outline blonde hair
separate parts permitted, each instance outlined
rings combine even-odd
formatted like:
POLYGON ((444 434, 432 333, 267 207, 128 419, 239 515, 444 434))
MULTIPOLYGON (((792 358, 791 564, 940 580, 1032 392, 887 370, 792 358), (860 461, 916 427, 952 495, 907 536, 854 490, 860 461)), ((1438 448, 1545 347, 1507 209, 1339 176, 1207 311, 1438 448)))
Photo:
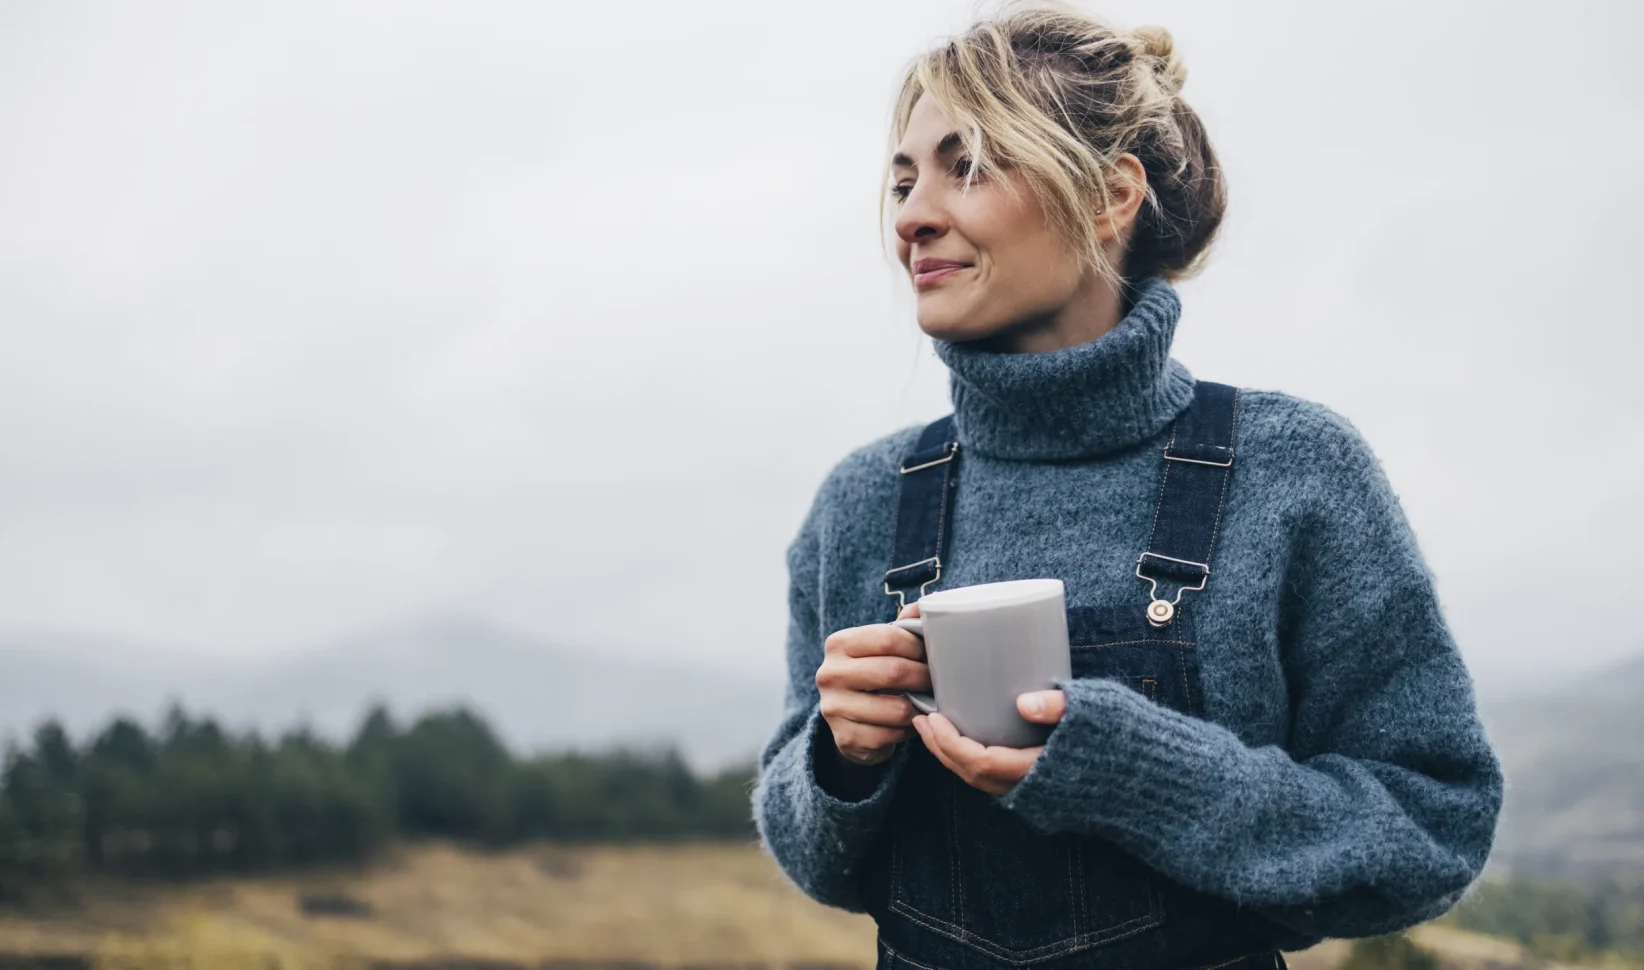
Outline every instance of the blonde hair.
MULTIPOLYGON (((1199 117, 1179 95, 1187 74, 1167 29, 1149 26, 1123 32, 1060 0, 1009 3, 1002 12, 917 58, 907 70, 893 113, 892 146, 901 141, 917 99, 928 94, 954 124, 976 169, 1009 168, 1021 173, 1057 227, 1093 269, 1116 284, 1156 274, 1175 281, 1200 269, 1226 209, 1224 176, 1199 117), (1115 160, 1127 153, 1139 159, 1147 177, 1146 196, 1131 233, 1123 266, 1110 266, 1098 242, 1095 221, 1111 204, 1110 180, 1115 160)), ((893 178, 886 168, 887 191, 893 178)))

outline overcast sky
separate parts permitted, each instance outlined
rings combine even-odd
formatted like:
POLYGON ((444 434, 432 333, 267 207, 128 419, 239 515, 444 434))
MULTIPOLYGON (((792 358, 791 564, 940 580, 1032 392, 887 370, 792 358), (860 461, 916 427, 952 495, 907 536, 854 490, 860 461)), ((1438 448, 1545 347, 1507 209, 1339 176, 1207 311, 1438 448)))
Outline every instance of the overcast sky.
MULTIPOLYGON (((905 60, 973 15, 970 3, 865 0, 802 5, 753 0, 689 3, 71 4, 36 1, 0 5, 0 630, 62 632, 155 647, 244 654, 289 650, 429 614, 472 612, 570 645, 779 670, 785 613, 783 551, 825 470, 856 444, 947 410, 946 374, 912 324, 911 299, 880 248, 876 211, 890 100, 905 60)), ((1184 94, 1204 116, 1231 176, 1228 229, 1207 272, 1187 285, 1176 353, 1198 376, 1320 399, 1356 422, 1383 460, 1433 567, 1464 654, 1487 686, 1563 677, 1642 650, 1644 408, 1637 278, 1644 199, 1644 3, 1111 2, 1096 8, 1122 23, 1167 25, 1190 69, 1184 94)))

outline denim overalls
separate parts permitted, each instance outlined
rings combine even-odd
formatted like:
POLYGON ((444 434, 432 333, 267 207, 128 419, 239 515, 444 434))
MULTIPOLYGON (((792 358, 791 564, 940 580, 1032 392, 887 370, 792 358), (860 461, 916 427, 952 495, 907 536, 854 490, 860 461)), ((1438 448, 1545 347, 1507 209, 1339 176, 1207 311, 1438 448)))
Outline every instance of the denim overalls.
MULTIPOLYGON (((878 970, 996 970, 1009 967, 1159 970, 1283 968, 1278 946, 1293 935, 1270 921, 1169 880, 1105 839, 1073 834, 1044 835, 945 768, 914 741, 885 826, 863 871, 863 895, 879 926, 878 970)), ((1233 387, 1198 381, 1193 402, 1175 420, 1161 463, 1161 484, 1152 529, 1138 563, 1135 608, 1068 608, 1073 677, 1114 679, 1165 706, 1200 717, 1203 713, 1192 611, 1182 604, 1183 594, 1204 588, 1232 464, 1237 395, 1233 387)), ((957 473, 959 448, 951 415, 930 425, 904 460, 887 591, 899 603, 914 599, 940 577, 957 473)))

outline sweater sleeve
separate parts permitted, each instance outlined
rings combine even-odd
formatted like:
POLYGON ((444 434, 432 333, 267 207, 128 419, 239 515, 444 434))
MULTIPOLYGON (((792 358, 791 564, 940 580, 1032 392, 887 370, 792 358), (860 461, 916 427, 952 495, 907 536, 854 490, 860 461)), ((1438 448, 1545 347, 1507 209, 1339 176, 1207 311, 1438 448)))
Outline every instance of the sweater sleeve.
POLYGON ((753 791, 753 814, 763 847, 803 892, 822 903, 859 912, 864 908, 858 885, 861 864, 883 823, 908 753, 902 744, 891 759, 870 769, 842 763, 819 709, 819 692, 813 677, 822 660, 824 636, 817 608, 819 510, 815 507, 788 551, 790 585, 787 648, 788 677, 783 716, 776 731, 761 751, 759 777, 753 791))
POLYGON ((1292 423, 1291 433, 1308 435, 1311 466, 1297 470, 1302 504, 1276 621, 1290 689, 1291 729, 1287 745, 1252 747, 1221 726, 1157 705, 1111 680, 1064 681, 1067 709, 1031 771, 1001 802, 1043 831, 1079 831, 1110 839, 1179 883, 1235 901, 1297 931, 1316 936, 1368 936, 1407 927, 1445 912, 1478 875, 1491 848, 1503 791, 1501 769, 1476 713, 1472 684, 1440 612, 1433 584, 1398 501, 1368 447, 1346 421, 1317 406, 1292 423))

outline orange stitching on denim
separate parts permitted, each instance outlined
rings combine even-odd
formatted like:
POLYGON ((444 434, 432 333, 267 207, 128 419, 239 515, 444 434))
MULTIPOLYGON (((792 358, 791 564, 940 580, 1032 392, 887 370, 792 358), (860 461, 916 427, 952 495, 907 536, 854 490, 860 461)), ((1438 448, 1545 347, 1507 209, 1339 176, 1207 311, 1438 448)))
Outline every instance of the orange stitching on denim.
MULTIPOLYGON (((1075 950, 1118 941, 1162 924, 1163 920, 1157 898, 1152 892, 1148 892, 1149 908, 1148 913, 1104 930, 1086 934, 1076 941, 1075 950), (1119 930, 1126 931, 1115 935, 1107 935, 1119 930)), ((1010 961, 1019 965, 1021 961, 1010 961)))
POLYGON ((1073 926, 1076 938, 1081 938, 1094 930, 1094 920, 1090 915, 1087 898, 1087 882, 1085 876, 1082 839, 1075 836, 1074 841, 1076 847, 1072 865, 1072 878, 1078 892, 1078 900, 1076 904, 1070 898, 1070 905, 1073 909, 1073 926))
POLYGON ((1182 680, 1184 696, 1188 708, 1187 713, 1192 713, 1193 701, 1193 694, 1191 689, 1185 647, 1178 647, 1178 654, 1182 675, 1182 680))
POLYGON ((960 834, 958 822, 958 814, 959 808, 957 787, 960 783, 958 777, 950 774, 950 782, 948 798, 948 817, 951 839, 949 845, 950 873, 950 892, 952 896, 952 909, 960 926, 964 924, 962 879, 959 857, 960 834))
POLYGON ((936 969, 917 962, 907 957, 888 945, 881 940, 880 944, 885 950, 889 954, 895 959, 908 964, 921 970, 936 970, 936 969))
POLYGON ((1150 908, 1148 913, 1104 930, 1022 951, 1012 951, 984 939, 979 939, 964 929, 931 916, 910 906, 893 907, 902 916, 919 925, 1014 966, 1023 966, 1057 956, 1124 939, 1162 924, 1157 905, 1150 893, 1150 908), (1021 954, 1015 957, 1005 955, 1012 953, 1021 954))
POLYGON ((1072 928, 1076 939, 1079 934, 1079 909, 1075 901, 1077 894, 1075 890, 1075 864, 1078 860, 1078 843, 1076 839, 1072 841, 1074 851, 1068 854, 1069 905, 1072 912, 1071 916, 1072 928))
MULTIPOLYGON (((1159 514, 1162 504, 1171 464, 1169 461, 1164 461, 1165 470, 1161 480, 1158 499, 1155 506, 1155 511, 1147 543, 1143 551, 1151 550, 1154 536, 1156 531, 1159 514)), ((1173 422, 1171 437, 1166 447, 1167 451, 1175 442, 1175 426, 1173 422)))
POLYGON ((1087 889, 1087 882, 1084 877, 1085 873, 1083 853, 1083 841, 1076 838, 1075 843, 1077 855, 1079 877, 1078 881, 1080 901, 1080 910, 1089 920, 1089 913, 1087 889))
MULTIPOLYGON (((1233 468, 1231 465, 1223 470, 1222 483, 1211 537, 1205 560, 1207 565, 1211 562, 1216 539, 1219 533, 1219 524, 1233 468)), ((1228 448, 1231 453, 1236 453, 1235 446, 1236 442, 1239 396, 1237 388, 1235 388, 1232 412, 1232 418, 1228 448)))
MULTIPOLYGON (((943 552, 951 501, 952 478, 958 459, 956 445, 949 460, 944 466, 942 488, 940 500, 935 555, 937 559, 937 581, 939 581, 942 567, 941 558, 943 552)), ((921 599, 924 592, 921 587, 921 599)))
POLYGON ((892 844, 892 861, 893 899, 895 903, 902 903, 902 847, 903 839, 900 831, 895 831, 893 835, 892 844))
POLYGON ((1177 645, 1194 646, 1196 641, 1188 640, 1144 639, 1134 639, 1107 643, 1085 644, 1074 644, 1069 649, 1078 650, 1091 650, 1112 647, 1142 644, 1177 645))
MULTIPOLYGON (((897 460, 897 466, 899 471, 891 532, 892 540, 892 549, 888 558, 892 565, 893 570, 896 566, 898 557, 897 543, 900 533, 899 523, 902 500, 902 492, 908 477, 900 473, 902 460, 899 456, 897 460)), ((905 602, 905 596, 897 598, 899 603, 905 602)), ((887 597, 894 594, 887 593, 887 597)))
POLYGON ((1162 924, 1161 902, 1151 877, 1144 876, 1144 895, 1148 902, 1147 913, 1115 925, 1023 950, 1012 950, 978 935, 964 927, 933 916, 908 903, 898 900, 891 905, 893 910, 918 925, 1014 966, 1023 966, 1046 959, 1121 940, 1162 924))

